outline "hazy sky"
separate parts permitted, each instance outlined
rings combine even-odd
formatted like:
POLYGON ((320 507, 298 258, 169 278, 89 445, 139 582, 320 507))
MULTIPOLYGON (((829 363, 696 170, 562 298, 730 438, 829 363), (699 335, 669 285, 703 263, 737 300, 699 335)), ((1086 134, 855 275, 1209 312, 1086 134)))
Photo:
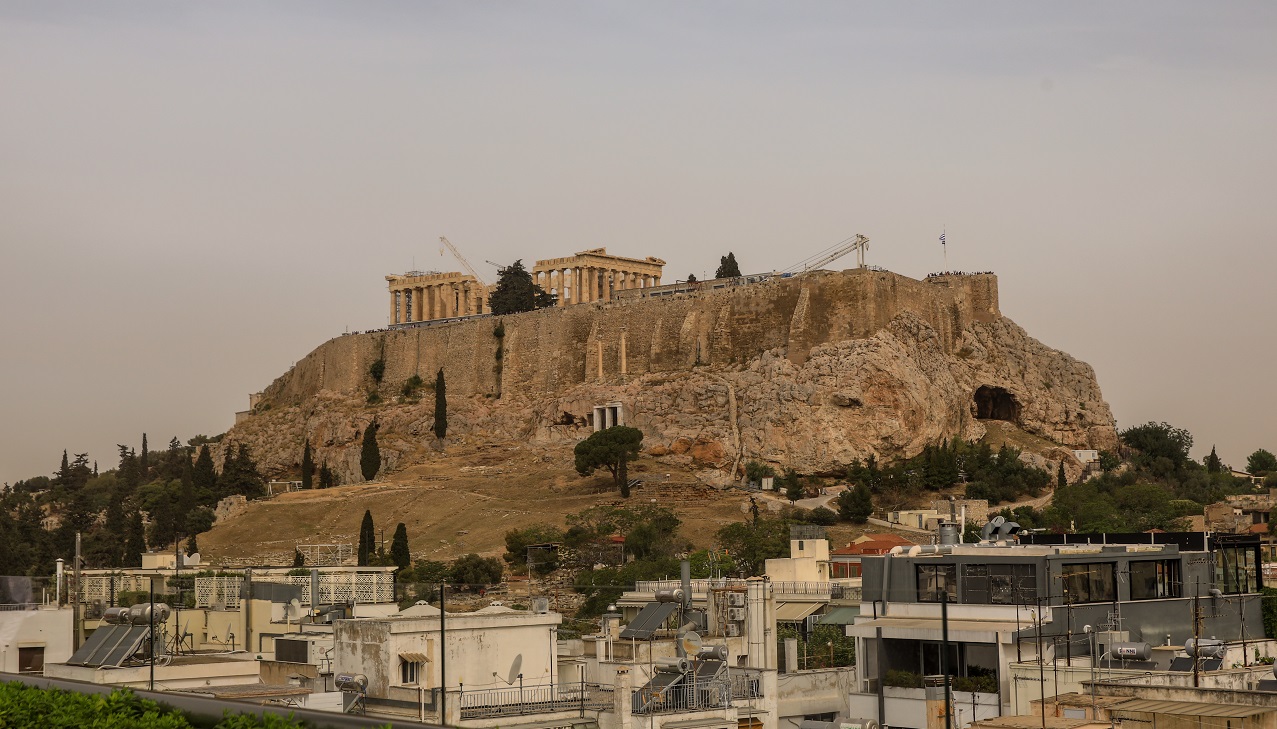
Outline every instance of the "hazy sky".
POLYGON ((948 229, 950 267, 999 273, 1003 311, 1039 339, 1091 363, 1121 426, 1163 419, 1194 433, 1198 458, 1213 444, 1236 467, 1258 446, 1277 451, 1277 235, 1277 3, 677 2, 56 2, 0 2, 0 482, 52 472, 64 447, 113 466, 116 444, 223 432, 255 392, 333 334, 384 325, 388 308, 383 275, 412 268, 457 270, 436 243, 445 234, 477 265, 566 255, 589 247, 668 260, 667 280, 713 272, 720 255, 733 250, 746 272, 782 269, 858 231, 872 238, 868 261, 912 277, 943 268, 939 232, 948 229))

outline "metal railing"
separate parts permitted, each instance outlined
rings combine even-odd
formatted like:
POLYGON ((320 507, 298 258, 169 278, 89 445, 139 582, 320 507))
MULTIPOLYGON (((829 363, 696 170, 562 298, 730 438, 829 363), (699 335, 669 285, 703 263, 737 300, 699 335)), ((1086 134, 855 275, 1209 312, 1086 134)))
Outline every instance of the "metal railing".
POLYGON ((28 602, 22 603, 12 603, 0 604, 0 611, 20 611, 35 610, 39 608, 42 603, 28 602))
POLYGON ((646 687, 635 689, 631 697, 632 713, 637 714, 654 714, 699 711, 730 707, 734 690, 733 683, 722 679, 715 679, 701 683, 680 682, 672 686, 657 689, 646 687))
POLYGON ((610 686, 595 684, 557 685, 537 684, 539 685, 467 691, 461 693, 461 718, 468 719, 523 715, 578 710, 582 712, 590 710, 605 711, 614 708, 614 689, 610 686))

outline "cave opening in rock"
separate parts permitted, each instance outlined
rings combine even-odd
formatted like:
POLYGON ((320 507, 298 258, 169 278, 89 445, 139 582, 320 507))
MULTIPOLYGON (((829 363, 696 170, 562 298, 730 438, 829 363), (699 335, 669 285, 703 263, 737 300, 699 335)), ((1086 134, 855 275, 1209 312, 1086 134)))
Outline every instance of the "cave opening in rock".
POLYGON ((1004 388, 982 385, 976 391, 974 395, 975 410, 977 419, 1000 420, 1016 423, 1019 421, 1021 407, 1015 396, 1004 388))

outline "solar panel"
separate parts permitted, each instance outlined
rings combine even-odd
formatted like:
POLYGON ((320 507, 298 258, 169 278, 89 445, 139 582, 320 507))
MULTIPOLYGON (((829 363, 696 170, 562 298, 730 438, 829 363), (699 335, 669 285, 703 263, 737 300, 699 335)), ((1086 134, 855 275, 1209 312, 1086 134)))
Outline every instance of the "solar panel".
POLYGON ((1183 672, 1191 671, 1193 667, 1193 658, 1180 656, 1173 659, 1169 668, 1170 671, 1183 672))
POLYGON ((118 666, 140 648, 142 643, 149 635, 150 630, 149 626, 118 625, 108 625, 97 628, 81 647, 67 660, 68 664, 96 667, 105 665, 110 666, 118 666))
POLYGON ((1203 661, 1202 663, 1201 670, 1208 671, 1215 671, 1220 669, 1222 665, 1222 659, 1216 658, 1211 658, 1203 661))
POLYGON ((697 683, 705 682, 715 678, 722 672, 726 665, 724 661, 710 660, 698 662, 694 671, 697 683))
POLYGON ((627 626, 620 634, 620 638, 650 639, 655 632, 663 626, 665 622, 678 607, 677 603, 668 602, 664 603, 649 603, 640 612, 627 626))

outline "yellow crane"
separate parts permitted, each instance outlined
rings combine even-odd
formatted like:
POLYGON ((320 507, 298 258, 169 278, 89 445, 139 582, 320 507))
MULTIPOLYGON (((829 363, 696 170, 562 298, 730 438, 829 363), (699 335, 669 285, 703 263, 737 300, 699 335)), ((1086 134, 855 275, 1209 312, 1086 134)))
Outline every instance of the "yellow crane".
MULTIPOLYGON (((488 286, 487 282, 483 279, 456 247, 444 236, 440 236, 440 241, 454 256, 460 263, 467 273, 475 278, 481 284, 488 286)), ((442 248, 440 253, 443 254, 442 248)))

